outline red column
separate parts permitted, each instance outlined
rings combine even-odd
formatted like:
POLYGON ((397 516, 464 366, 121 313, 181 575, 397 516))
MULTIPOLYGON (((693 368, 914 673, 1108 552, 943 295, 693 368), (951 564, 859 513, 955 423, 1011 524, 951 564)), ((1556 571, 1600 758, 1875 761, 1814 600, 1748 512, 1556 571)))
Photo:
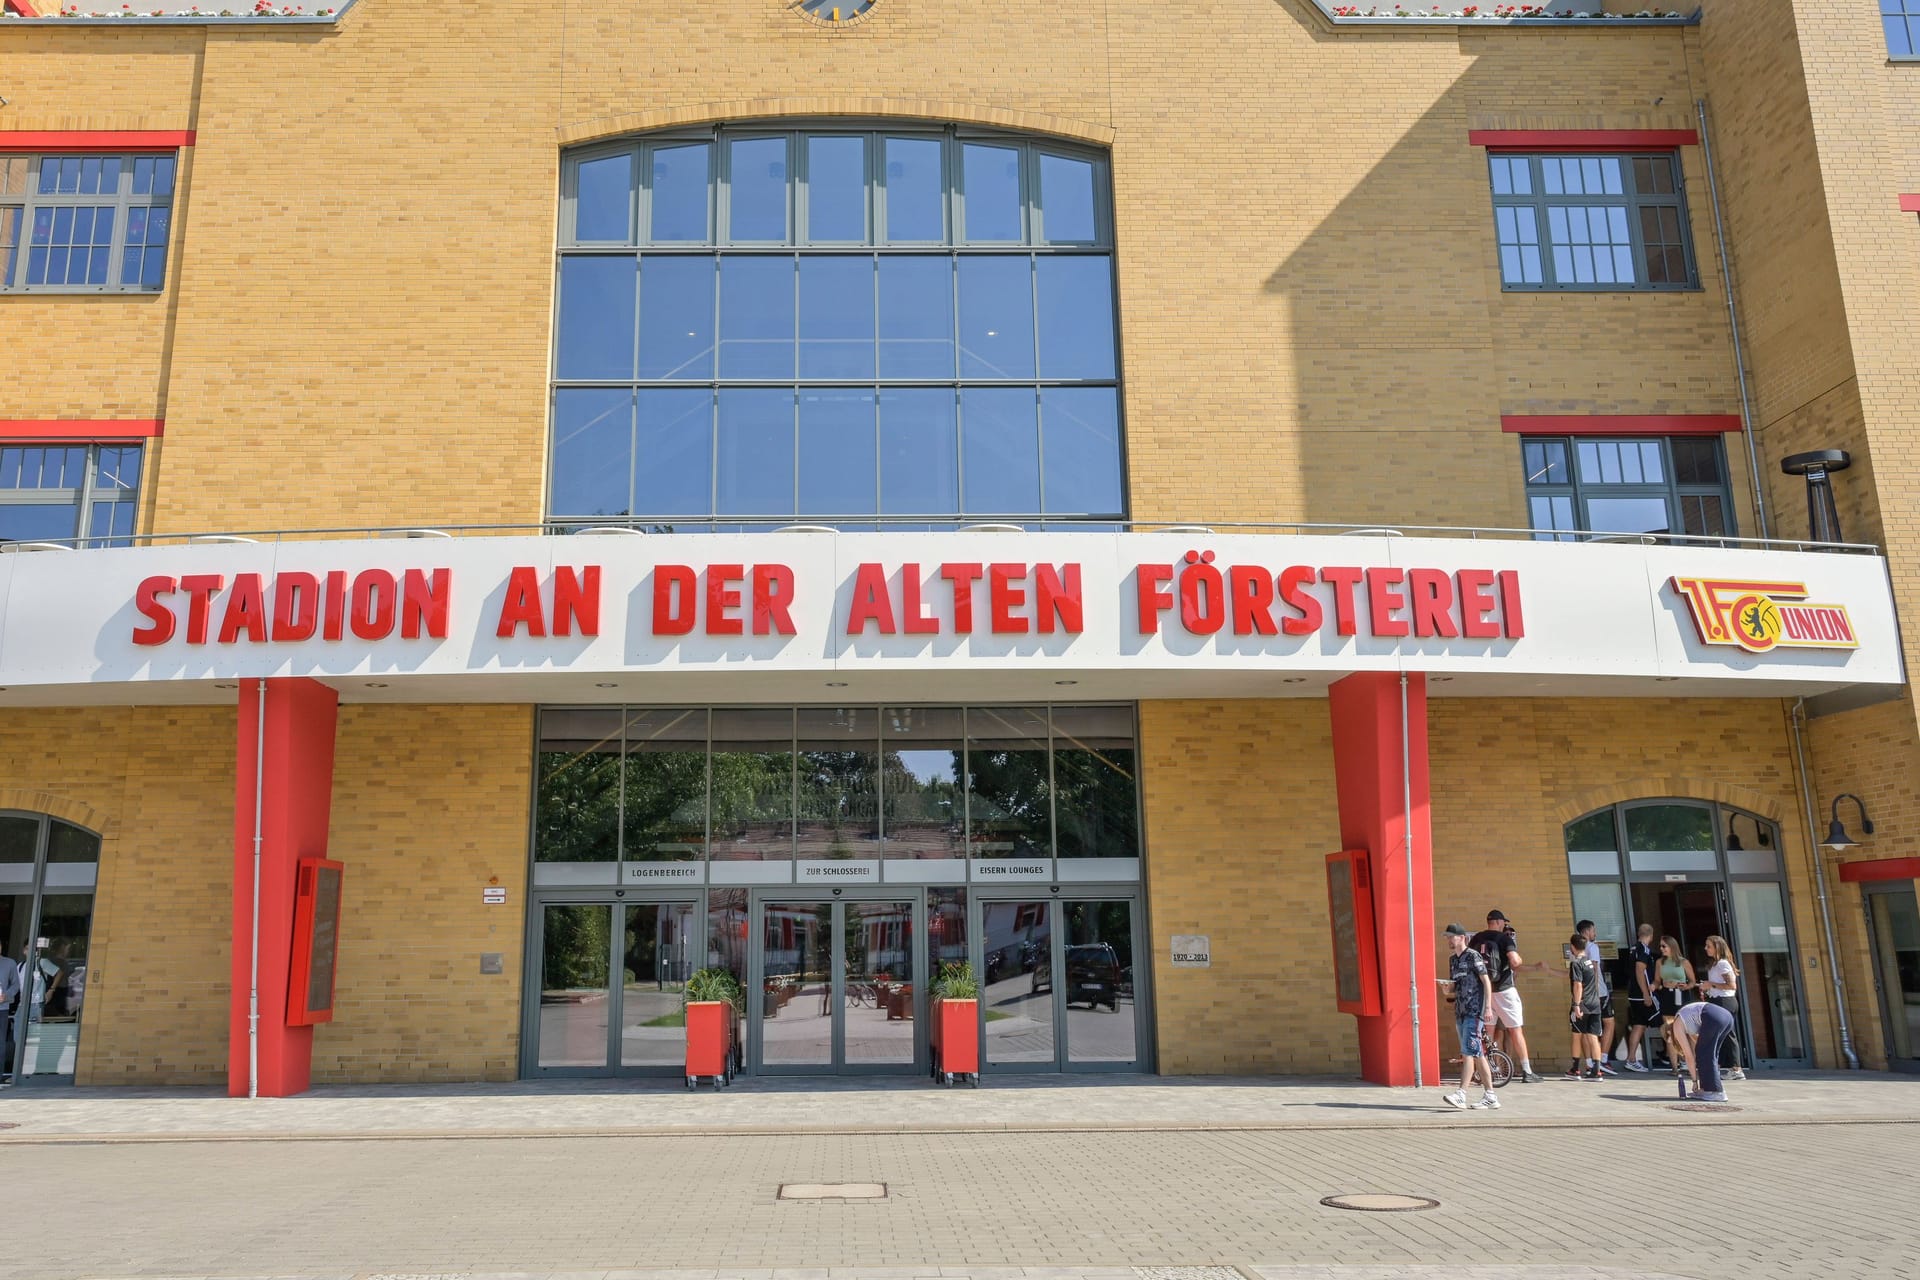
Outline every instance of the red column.
POLYGON ((1367 1080, 1384 1085, 1414 1084, 1414 1038, 1411 987, 1417 986, 1420 1012, 1419 1050, 1426 1084, 1439 1083, 1439 1025, 1448 1009, 1434 981, 1433 899, 1425 674, 1408 674, 1406 689, 1406 758, 1411 785, 1411 808, 1403 785, 1400 676, 1396 673, 1358 673, 1339 680, 1329 690, 1340 830, 1343 846, 1370 851, 1383 1012, 1358 1018, 1362 1073, 1367 1080))
POLYGON ((301 857, 326 855, 338 697, 332 689, 306 677, 240 681, 234 836, 234 879, 229 1058, 229 1096, 245 1096, 248 1090, 253 881, 256 798, 260 833, 258 1095, 288 1097, 309 1087, 313 1027, 289 1027, 286 1021, 297 864, 301 857))

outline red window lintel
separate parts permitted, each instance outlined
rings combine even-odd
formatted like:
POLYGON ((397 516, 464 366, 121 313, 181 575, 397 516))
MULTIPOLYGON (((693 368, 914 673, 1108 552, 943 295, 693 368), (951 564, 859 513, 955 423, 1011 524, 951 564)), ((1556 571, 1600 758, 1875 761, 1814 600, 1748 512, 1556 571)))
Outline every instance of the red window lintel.
POLYGON ((28 17, 36 17, 40 16, 34 6, 27 0, 5 0, 4 8, 21 16, 28 17))
POLYGON ((1902 212, 1920 212, 1920 194, 1900 194, 1899 199, 1899 206, 1902 212))
POLYGON ((1501 423, 1504 433, 1527 435, 1585 436, 1709 435, 1742 431, 1742 420, 1738 414, 1693 414, 1689 415, 1502 415, 1501 423))
POLYGON ((195 130, 131 130, 109 131, 85 130, 44 130, 0 131, 0 152, 164 152, 195 145, 195 130))
POLYGON ((1597 130, 1470 130, 1469 144, 1499 151, 1596 152, 1667 150, 1699 143, 1698 132, 1692 129, 1597 130))
POLYGON ((16 442, 27 441, 106 441, 162 437, 164 421, 160 419, 79 420, 75 419, 31 420, 0 419, 0 440, 16 442))
POLYGON ((1849 883, 1866 883, 1905 880, 1920 880, 1920 857, 1871 861, 1853 861, 1844 863, 1839 867, 1841 881, 1849 883))

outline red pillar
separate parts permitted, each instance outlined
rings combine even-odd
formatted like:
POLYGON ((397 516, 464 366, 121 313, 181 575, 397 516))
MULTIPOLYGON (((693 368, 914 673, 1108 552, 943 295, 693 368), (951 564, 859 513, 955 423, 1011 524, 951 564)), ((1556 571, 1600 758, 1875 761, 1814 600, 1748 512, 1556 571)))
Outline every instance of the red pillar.
POLYGON ((1425 674, 1406 676, 1406 758, 1411 785, 1411 808, 1403 781, 1400 676, 1396 673, 1359 673, 1338 680, 1329 690, 1340 830, 1343 847, 1370 851, 1380 966, 1381 1014, 1358 1017, 1362 1072, 1367 1081, 1385 1085, 1415 1084, 1412 987, 1417 987, 1420 1013, 1419 1051, 1426 1084, 1439 1083, 1439 1025, 1448 1009, 1435 982, 1432 863, 1425 674))
POLYGON ((256 797, 260 824, 258 1095, 284 1098, 309 1087, 313 1027, 286 1025, 297 864, 301 857, 326 855, 338 697, 332 689, 307 677, 240 681, 234 836, 234 879, 229 1058, 229 1096, 247 1096, 249 1069, 249 1018, 256 797), (256 763, 262 765, 256 790, 256 763))

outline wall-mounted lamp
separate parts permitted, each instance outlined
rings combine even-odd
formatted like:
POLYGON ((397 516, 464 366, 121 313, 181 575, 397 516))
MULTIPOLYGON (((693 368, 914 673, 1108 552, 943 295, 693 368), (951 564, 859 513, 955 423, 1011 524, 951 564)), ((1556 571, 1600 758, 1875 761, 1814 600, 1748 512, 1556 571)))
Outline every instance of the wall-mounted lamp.
POLYGON ((1835 797, 1832 806, 1829 831, 1822 843, 1829 849, 1840 851, 1857 847, 1857 842, 1850 838, 1838 816, 1838 807, 1842 800, 1853 800, 1859 812, 1863 834, 1874 835, 1875 827, 1859 797, 1850 793, 1843 793, 1835 797))

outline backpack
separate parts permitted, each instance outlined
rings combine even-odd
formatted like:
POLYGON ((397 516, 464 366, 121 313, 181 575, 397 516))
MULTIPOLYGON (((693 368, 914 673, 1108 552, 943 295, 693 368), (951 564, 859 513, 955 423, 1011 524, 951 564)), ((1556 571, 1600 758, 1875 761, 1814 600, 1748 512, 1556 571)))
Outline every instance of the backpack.
POLYGON ((1512 982, 1512 970, 1506 956, 1510 946, 1505 934, 1500 934, 1500 941, 1489 949, 1489 944, 1483 943, 1475 948, 1486 963, 1491 984, 1494 990, 1500 990, 1512 982))

